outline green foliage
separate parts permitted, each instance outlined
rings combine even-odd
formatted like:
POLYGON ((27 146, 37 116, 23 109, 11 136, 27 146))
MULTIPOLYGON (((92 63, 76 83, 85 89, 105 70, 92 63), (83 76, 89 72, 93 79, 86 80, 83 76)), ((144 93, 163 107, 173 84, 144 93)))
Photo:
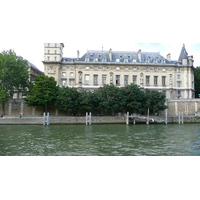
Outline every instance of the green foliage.
POLYGON ((27 60, 23 60, 21 57, 17 56, 15 52, 11 50, 7 51, 3 51, 0 55, 0 102, 3 106, 3 111, 5 115, 4 103, 8 101, 9 98, 12 98, 15 93, 20 94, 20 93, 25 94, 28 90, 30 85, 29 78, 29 73, 28 62, 27 60))
POLYGON ((67 87, 61 87, 63 88, 59 88, 59 92, 57 97, 55 105, 57 109, 63 109, 61 110, 71 111, 78 110, 79 108, 80 94, 76 89, 67 87))
POLYGON ((133 84, 129 85, 125 86, 127 87, 121 88, 120 87, 121 96, 120 94, 121 102, 121 107, 126 110, 129 111, 127 110, 134 112, 142 112, 143 110, 143 105, 145 97, 144 92, 144 91, 140 89, 137 85, 133 84))
POLYGON ((29 80, 28 61, 21 58, 17 56, 15 52, 11 50, 7 51, 3 51, 0 55, 0 81, 2 86, 1 89, 2 90, 7 93, 8 93, 9 97, 13 97, 14 93, 25 93, 28 89, 30 84, 29 80))
POLYGON ((44 75, 41 75, 36 77, 35 82, 31 88, 28 96, 26 99, 28 105, 31 106, 44 106, 45 110, 46 113, 47 111, 47 106, 50 105, 55 105, 58 93, 58 87, 56 86, 56 82, 54 78, 53 77, 49 77, 44 75))
POLYGON ((194 76, 195 88, 195 98, 199 98, 198 94, 200 94, 200 67, 196 67, 194 72, 194 76))
POLYGON ((165 100, 165 95, 163 93, 153 90, 145 90, 145 95, 144 108, 146 111, 149 107, 150 113, 155 113, 168 108, 167 107, 165 104, 166 98, 165 100))
POLYGON ((116 110, 120 109, 120 99, 119 88, 118 88, 113 85, 106 85, 103 87, 101 87, 96 91, 95 95, 97 96, 97 100, 99 103, 99 108, 100 110, 109 111, 116 110))

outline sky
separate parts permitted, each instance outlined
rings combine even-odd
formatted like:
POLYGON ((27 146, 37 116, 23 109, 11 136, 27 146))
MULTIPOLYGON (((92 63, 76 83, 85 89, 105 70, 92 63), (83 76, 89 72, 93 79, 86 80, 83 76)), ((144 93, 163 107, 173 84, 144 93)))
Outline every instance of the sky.
POLYGON ((75 57, 78 49, 81 57, 87 50, 101 50, 103 45, 103 50, 109 50, 111 47, 113 51, 137 51, 140 49, 143 51, 154 51, 158 52, 165 57, 170 52, 173 60, 177 60, 184 42, 188 54, 194 56, 194 66, 200 66, 200 45, 198 25, 198 1, 191 0, 190 3, 182 3, 170 0, 161 2, 156 0, 148 1, 133 1, 129 0, 119 1, 103 0, 99 1, 85 0, 84 1, 78 0, 59 0, 55 1, 49 0, 36 0, 34 1, 20 0, 1 1, 1 7, 0 18, 1 22, 0 37, 0 51, 12 49, 19 55, 35 65, 43 72, 44 43, 59 42, 65 44, 63 57, 75 57))

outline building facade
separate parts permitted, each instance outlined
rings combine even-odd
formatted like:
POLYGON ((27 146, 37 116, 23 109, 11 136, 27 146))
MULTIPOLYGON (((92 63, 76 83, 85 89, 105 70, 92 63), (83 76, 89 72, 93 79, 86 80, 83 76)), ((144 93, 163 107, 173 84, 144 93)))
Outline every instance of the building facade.
POLYGON ((44 73, 48 76, 54 77, 59 86, 67 86, 81 89, 94 90, 106 84, 113 84, 119 87, 123 87, 132 83, 136 84, 140 87, 146 89, 156 90, 164 93, 168 99, 183 99, 194 98, 194 78, 193 55, 189 57, 184 44, 180 53, 179 59, 175 61, 171 60, 171 56, 169 53, 165 59, 159 52, 142 52, 141 50, 137 51, 112 51, 112 48, 108 51, 102 51, 88 50, 81 58, 78 50, 76 58, 63 57, 63 53, 64 43, 44 43, 44 73))

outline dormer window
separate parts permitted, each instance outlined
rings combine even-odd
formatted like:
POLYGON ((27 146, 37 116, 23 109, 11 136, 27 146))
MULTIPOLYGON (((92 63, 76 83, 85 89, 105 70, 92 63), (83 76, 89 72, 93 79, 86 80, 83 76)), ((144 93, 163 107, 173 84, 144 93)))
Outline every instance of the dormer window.
POLYGON ((98 62, 98 57, 97 58, 96 56, 95 61, 98 62))
POLYGON ((136 63, 137 60, 135 59, 133 59, 133 63, 136 63))
POLYGON ((120 59, 118 58, 116 58, 116 62, 120 62, 120 59))
POLYGON ((106 62, 106 57, 103 57, 102 62, 106 62))
POLYGON ((86 57, 85 60, 87 62, 89 62, 89 57, 86 57))
POLYGON ((124 60, 125 63, 128 63, 128 59, 127 56, 124 60))

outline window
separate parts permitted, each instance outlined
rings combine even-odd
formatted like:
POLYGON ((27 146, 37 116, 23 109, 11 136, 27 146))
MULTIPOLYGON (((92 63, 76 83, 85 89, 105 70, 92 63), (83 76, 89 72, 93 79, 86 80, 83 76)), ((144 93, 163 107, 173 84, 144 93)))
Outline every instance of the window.
POLYGON ((138 69, 135 67, 133 67, 133 71, 136 71, 138 69))
POLYGON ((85 60, 87 62, 89 62, 89 57, 86 57, 85 60))
POLYGON ((89 66, 86 66, 85 69, 88 70, 89 70, 89 66))
POLYGON ((69 82, 70 86, 74 86, 74 80, 69 80, 69 82))
POLYGON ((94 66, 94 70, 98 70, 98 66, 94 66))
POLYGON ((149 71, 149 67, 146 67, 146 71, 149 71))
POLYGON ((158 84, 158 76, 154 76, 154 85, 157 86, 158 84))
POLYGON ((48 47, 50 47, 50 43, 48 43, 48 47))
POLYGON ((66 86, 66 80, 63 80, 62 82, 62 86, 66 86))
POLYGON ((48 50, 48 54, 50 54, 50 50, 48 50))
POLYGON ((62 66, 62 69, 66 69, 66 66, 62 66))
POLYGON ((72 70, 74 69, 74 66, 70 66, 69 69, 72 70))
POLYGON ((137 76, 135 75, 133 75, 133 84, 137 84, 137 76))
POLYGON ((128 75, 124 75, 124 85, 128 85, 128 78, 129 76, 128 75))
POLYGON ((50 57, 48 56, 47 58, 49 62, 50 58, 50 57))
POLYGON ((158 71, 158 69, 156 68, 154 68, 154 71, 158 71))
POLYGON ((74 77, 74 72, 70 72, 70 77, 74 77))
POLYGON ((57 57, 54 57, 55 62, 57 59, 57 57))
POLYGON ((88 85, 89 85, 89 75, 85 75, 85 84, 88 85))
POLYGON ((125 67, 124 70, 128 71, 128 67, 125 67))
POLYGON ((107 67, 106 66, 102 66, 104 67, 101 69, 106 70, 107 70, 107 67))
POLYGON ((106 57, 105 57, 101 60, 104 62, 106 62, 106 57))
POLYGON ((116 67, 116 70, 120 70, 120 67, 116 67))
POLYGON ((66 72, 62 72, 62 77, 66 77, 66 72))
POLYGON ((93 79, 94 83, 94 85, 98 85, 98 75, 94 75, 93 79))
POLYGON ((181 70, 180 67, 179 69, 178 67, 177 72, 179 72, 180 74, 181 70))
POLYGON ((106 75, 102 75, 102 84, 105 85, 106 83, 106 75))
POLYGON ((57 50, 55 50, 55 54, 57 54, 57 50))
POLYGON ((162 86, 166 86, 166 76, 162 76, 162 86))
POLYGON ((136 59, 133 59, 133 63, 136 63, 136 59))
POLYGON ((120 75, 116 75, 116 85, 120 85, 120 75))
POLYGON ((179 73, 177 76, 177 79, 180 79, 181 75, 179 73))
POLYGON ((95 61, 98 62, 98 57, 97 58, 96 56, 95 61))
POLYGON ((116 58, 116 62, 120 62, 120 59, 118 58, 116 58))
POLYGON ((177 83, 177 87, 181 87, 181 82, 179 80, 177 83))
POLYGON ((150 84, 150 76, 146 76, 146 85, 149 86, 150 84))
POLYGON ((164 68, 162 68, 163 73, 165 71, 167 70, 164 68))
POLYGON ((55 47, 57 47, 57 44, 55 42, 55 47))

